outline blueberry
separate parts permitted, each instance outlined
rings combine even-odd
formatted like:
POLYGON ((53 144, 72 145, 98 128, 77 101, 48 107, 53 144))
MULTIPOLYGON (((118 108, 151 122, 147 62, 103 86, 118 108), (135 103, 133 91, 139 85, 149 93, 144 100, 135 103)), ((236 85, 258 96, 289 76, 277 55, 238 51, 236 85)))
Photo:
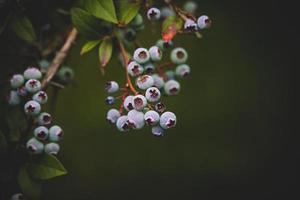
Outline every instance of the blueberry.
POLYGON ((171 112, 166 112, 162 114, 160 118, 160 125, 163 129, 167 129, 171 128, 175 126, 177 122, 177 119, 175 114, 171 112))
POLYGON ((115 98, 111 96, 109 96, 105 99, 105 103, 108 105, 113 105, 115 102, 115 98))
POLYGON ((111 123, 113 124, 117 122, 118 119, 121 115, 119 111, 115 109, 110 109, 107 113, 106 119, 111 123))
POLYGON ((144 109, 147 105, 147 100, 145 96, 141 95, 138 95, 134 96, 132 100, 133 108, 139 111, 143 110, 143 107, 144 109))
POLYGON ((41 91, 37 92, 37 93, 33 95, 32 99, 38 102, 38 103, 43 104, 47 103, 48 97, 46 93, 47 92, 41 91))
POLYGON ((164 135, 164 128, 163 130, 160 126, 156 126, 151 128, 153 129, 151 130, 153 135, 157 137, 165 136, 164 135))
POLYGON ((124 132, 126 132, 130 130, 131 128, 128 122, 128 117, 124 115, 124 116, 119 117, 116 123, 116 125, 119 131, 124 132))
POLYGON ((165 84, 163 78, 161 77, 157 74, 153 74, 152 77, 154 81, 154 85, 152 86, 158 87, 156 88, 160 89, 165 86, 163 85, 165 84))
POLYGON ((118 91, 119 90, 119 86, 117 82, 113 81, 108 81, 105 85, 105 89, 107 92, 108 93, 114 93, 118 91))
POLYGON ((31 67, 27 68, 24 72, 24 78, 27 79, 40 79, 42 78, 42 74, 40 70, 34 67, 31 67))
POLYGON ((167 81, 164 87, 164 90, 167 95, 174 95, 178 94, 180 90, 180 86, 179 82, 178 82, 174 80, 171 80, 167 81))
POLYGON ((57 142, 61 140, 64 134, 62 129, 59 126, 55 125, 56 126, 52 126, 49 130, 49 140, 52 142, 57 142))
POLYGON ((25 199, 23 194, 19 193, 15 194, 11 197, 11 200, 24 200, 25 199))
POLYGON ((198 27, 201 29, 206 29, 211 27, 212 23, 211 19, 207 16, 205 15, 203 15, 199 17, 197 21, 198 27))
POLYGON ((29 101, 24 105, 24 112, 28 115, 35 116, 33 115, 38 115, 40 112, 41 111, 41 107, 39 103, 33 100, 29 101))
POLYGON ((40 126, 34 129, 34 134, 35 138, 39 139, 40 140, 46 140, 48 137, 49 131, 46 127, 42 126, 40 126))
POLYGON ((165 72, 165 74, 167 78, 167 80, 175 80, 175 72, 173 70, 169 70, 165 72))
POLYGON ((148 75, 144 75, 139 77, 138 76, 137 83, 138 88, 142 89, 143 90, 149 89, 148 88, 153 86, 154 82, 153 78, 151 78, 153 77, 148 75))
POLYGON ((125 99, 123 104, 125 109, 128 111, 129 111, 133 109, 134 109, 133 104, 133 100, 134 96, 130 95, 131 96, 127 96, 125 99))
POLYGON ((41 91, 41 85, 40 81, 39 81, 35 79, 29 79, 25 84, 25 86, 26 90, 30 93, 35 93, 39 91, 40 89, 41 91))
POLYGON ((191 14, 195 13, 196 9, 197 11, 198 6, 196 2, 192 1, 189 1, 184 4, 183 8, 186 12, 193 13, 191 14))
POLYGON ((171 16, 175 16, 176 14, 171 8, 167 7, 163 7, 162 9, 161 7, 161 14, 162 18, 166 18, 171 16))
POLYGON ((159 89, 155 87, 151 87, 147 89, 145 94, 146 98, 149 102, 156 102, 160 99, 161 95, 161 93, 159 89))
POLYGON ((50 114, 45 112, 41 113, 40 113, 37 119, 37 123, 40 125, 47 125, 51 124, 52 120, 52 118, 50 114))
POLYGON ((150 20, 154 20, 152 21, 159 20, 161 16, 161 13, 159 9, 154 7, 150 8, 147 12, 147 18, 150 20))
POLYGON ((134 77, 138 76, 142 74, 144 70, 142 66, 135 61, 133 61, 129 63, 127 67, 127 70, 130 75, 134 77))
POLYGON ((171 61, 175 64, 182 64, 186 62, 188 58, 188 54, 187 54, 186 50, 180 47, 173 49, 171 53, 171 61))
POLYGON ((133 56, 134 60, 140 64, 144 64, 150 60, 150 54, 148 50, 144 48, 140 48, 136 49, 133 56))
POLYGON ((60 81, 66 84, 72 81, 73 80, 75 75, 73 69, 69 67, 65 66, 62 66, 57 73, 57 77, 58 77, 60 81))
POLYGON ((149 50, 151 60, 154 61, 159 61, 161 60, 163 55, 162 56, 162 52, 159 47, 155 46, 152 46, 149 50))
POLYGON ((130 25, 134 27, 139 27, 143 25, 144 23, 143 22, 143 18, 141 14, 137 14, 133 20, 131 21, 130 25))
POLYGON ((13 89, 15 89, 23 85, 24 83, 24 76, 20 74, 15 74, 15 76, 14 74, 10 80, 10 84, 13 89))
POLYGON ((15 106, 20 104, 21 100, 17 92, 13 90, 11 90, 7 97, 7 101, 9 105, 15 106))
POLYGON ((156 125, 160 120, 160 116, 158 112, 151 110, 147 112, 146 112, 144 116, 144 120, 145 120, 147 124, 153 126, 151 125, 156 125))
POLYGON ((166 110, 166 106, 161 102, 157 103, 155 106, 155 110, 159 113, 161 114, 162 113, 166 110))
POLYGON ((28 92, 25 86, 20 86, 22 87, 17 88, 17 91, 18 95, 23 97, 28 95, 28 92))
POLYGON ((156 42, 156 46, 160 48, 162 51, 165 51, 174 44, 173 43, 172 41, 168 41, 168 42, 161 39, 156 42))
POLYGON ((46 154, 57 155, 60 150, 60 148, 59 144, 55 143, 49 143, 45 145, 45 149, 44 150, 46 154))
POLYGON ((134 29, 130 28, 129 28, 127 29, 126 29, 124 33, 122 34, 124 34, 124 38, 128 41, 131 42, 135 40, 136 38, 136 31, 134 29))
POLYGON ((178 66, 177 65, 176 72, 175 70, 176 75, 182 78, 187 76, 189 75, 191 70, 189 66, 185 64, 183 64, 178 66))
POLYGON ((134 129, 141 129, 143 128, 145 124, 144 117, 144 113, 136 110, 132 110, 128 112, 128 122, 130 126, 134 129))
POLYGON ((26 144, 26 148, 28 149, 31 154, 39 154, 43 153, 44 149, 44 144, 36 139, 37 138, 31 138, 26 144))
POLYGON ((44 59, 39 61, 39 65, 41 68, 41 72, 46 73, 50 65, 49 61, 48 61, 44 59))
POLYGON ((151 63, 147 63, 144 67, 144 69, 145 73, 149 75, 150 74, 152 74, 155 70, 155 66, 151 63))
POLYGON ((185 30, 189 32, 196 32, 198 29, 197 23, 194 21, 190 19, 188 19, 185 21, 184 28, 185 30))

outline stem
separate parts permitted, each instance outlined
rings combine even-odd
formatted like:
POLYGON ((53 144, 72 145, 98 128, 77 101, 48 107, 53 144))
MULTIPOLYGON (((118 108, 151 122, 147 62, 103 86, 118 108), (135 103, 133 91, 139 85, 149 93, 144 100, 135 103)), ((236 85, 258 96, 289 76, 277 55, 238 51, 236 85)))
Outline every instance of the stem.
POLYGON ((62 64, 66 57, 71 47, 77 36, 78 32, 75 28, 72 28, 67 38, 67 39, 62 47, 56 55, 49 67, 49 69, 42 82, 42 88, 45 89, 51 81, 53 77, 56 73, 60 66, 62 64))

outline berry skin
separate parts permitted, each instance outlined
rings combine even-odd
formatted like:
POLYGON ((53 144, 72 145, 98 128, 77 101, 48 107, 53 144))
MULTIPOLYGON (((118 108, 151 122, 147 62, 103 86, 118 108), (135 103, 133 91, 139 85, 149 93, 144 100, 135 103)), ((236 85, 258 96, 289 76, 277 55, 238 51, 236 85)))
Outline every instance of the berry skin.
POLYGON ((160 19, 161 15, 161 13, 159 9, 154 7, 150 8, 147 12, 147 18, 150 20, 155 21, 160 19))
POLYGON ((105 99, 105 103, 108 105, 113 105, 115 102, 115 98, 111 96, 109 96, 105 99))
POLYGON ((159 47, 156 46, 152 46, 149 50, 151 60, 157 62, 155 61, 159 61, 161 60, 163 55, 162 52, 159 47))
POLYGON ((45 112, 41 113, 40 113, 37 119, 38 124, 42 126, 43 125, 47 125, 51 124, 52 120, 52 118, 50 114, 45 112))
POLYGON ((46 154, 55 155, 57 155, 60 150, 60 148, 59 144, 55 143, 48 143, 47 145, 46 143, 44 150, 46 154))
POLYGON ((32 99, 38 102, 38 103, 43 104, 47 103, 48 97, 46 93, 47 92, 41 91, 37 92, 37 93, 33 95, 32 99))
POLYGON ((133 129, 138 129, 138 130, 143 128, 145 124, 144 117, 144 113, 136 110, 132 110, 128 112, 128 122, 131 127, 133 127, 133 129))
POLYGON ((124 132, 125 132, 129 131, 131 127, 130 126, 128 122, 128 117, 124 115, 124 116, 119 117, 116 123, 116 125, 119 131, 124 132))
POLYGON ((57 73, 57 76, 60 81, 66 84, 71 82, 74 78, 75 74, 74 76, 74 72, 72 68, 66 66, 62 66, 64 67, 61 67, 57 73))
POLYGON ((148 62, 150 59, 150 54, 148 50, 144 48, 139 48, 137 49, 136 49, 133 56, 134 60, 140 64, 144 64, 148 62))
POLYGON ((180 90, 180 86, 179 82, 178 82, 174 80, 170 80, 167 82, 166 83, 164 87, 164 90, 167 95, 176 95, 178 94, 180 90))
POLYGON ((145 96, 141 95, 137 95, 135 96, 134 96, 132 100, 133 108, 136 110, 140 111, 144 109, 147 105, 147 100, 145 96))
POLYGON ((123 33, 123 35, 126 40, 130 42, 134 41, 136 38, 136 31, 134 29, 130 28, 126 29, 123 33))
POLYGON ((37 138, 31 138, 26 144, 26 148, 28 149, 31 154, 41 154, 44 150, 44 144, 36 139, 37 138))
POLYGON ((145 120, 147 124, 152 126, 157 124, 160 120, 160 116, 156 111, 150 110, 151 111, 146 112, 144 116, 144 120, 145 120))
POLYGON ((7 101, 9 105, 15 106, 20 104, 21 100, 17 92, 13 90, 12 89, 7 97, 7 101))
POLYGON ((135 61, 133 61, 129 63, 127 67, 127 70, 130 75, 134 77, 136 77, 140 75, 144 72, 144 68, 139 64, 135 61))
POLYGON ((197 21, 198 27, 201 29, 206 29, 211 27, 212 23, 211 19, 207 16, 205 15, 203 15, 199 17, 197 21))
POLYGON ((59 126, 55 125, 56 126, 52 126, 49 130, 49 140, 52 142, 58 142, 62 139, 63 135, 64 134, 62 129, 59 126))
POLYGON ((137 83, 138 88, 142 89, 143 90, 149 89, 148 88, 153 86, 154 82, 153 78, 151 78, 153 77, 148 75, 144 75, 139 77, 138 76, 137 83))
POLYGON ((24 76, 20 74, 15 74, 15 76, 14 74, 10 80, 10 84, 13 89, 15 89, 23 85, 24 83, 24 76))
POLYGON ((41 85, 40 81, 39 81, 35 79, 29 79, 25 84, 25 86, 26 90, 30 93, 35 93, 39 91, 40 89, 41 91, 41 85))
POLYGON ((107 113, 106 119, 112 124, 116 123, 119 117, 121 117, 121 115, 119 111, 115 109, 110 109, 107 113))
POLYGON ((164 17, 164 19, 171 16, 175 16, 176 14, 173 10, 168 7, 164 7, 162 8, 161 9, 161 15, 163 19, 164 17))
POLYGON ((133 109, 134 109, 133 104, 133 100, 134 96, 130 95, 131 96, 127 96, 125 99, 123 104, 125 109, 128 111, 129 111, 133 109))
POLYGON ((193 1, 189 1, 185 3, 183 7, 183 8, 186 12, 193 13, 191 14, 195 13, 196 9, 197 11, 198 5, 193 1))
POLYGON ((141 26, 145 23, 143 23, 143 18, 141 14, 137 14, 130 24, 131 26, 136 28, 141 26))
POLYGON ((161 77, 157 74, 153 74, 152 77, 154 81, 154 85, 152 86, 158 87, 156 88, 161 89, 163 87, 164 87, 165 82, 164 81, 162 77, 161 77))
POLYGON ((44 73, 46 73, 48 69, 50 64, 49 61, 48 61, 44 59, 39 61, 39 66, 41 67, 41 71, 44 73))
POLYGON ((105 89, 107 92, 108 93, 114 93, 118 91, 119 90, 119 86, 117 82, 113 81, 110 81, 105 84, 105 89))
POLYGON ((184 28, 185 30, 189 32, 196 32, 198 29, 197 23, 192 20, 188 19, 185 21, 184 28))
POLYGON ((175 72, 177 76, 182 78, 187 76, 189 75, 191 70, 189 66, 185 64, 184 64, 177 66, 177 67, 175 71, 175 72))
POLYGON ((28 95, 28 91, 27 91, 25 86, 20 86, 22 87, 17 88, 17 91, 18 95, 23 97, 28 95))
POLYGON ((144 66, 144 70, 146 74, 152 74, 155 70, 155 66, 151 63, 149 63, 144 66))
POLYGON ((175 64, 182 64, 186 62, 188 58, 188 54, 187 54, 186 50, 180 47, 173 49, 171 53, 171 61, 175 64))
POLYGON ((165 51, 174 44, 173 43, 172 41, 165 41, 161 39, 156 42, 156 46, 160 48, 162 51, 165 51))
POLYGON ((165 72, 165 74, 167 78, 167 80, 175 80, 175 72, 173 70, 169 70, 165 72))
POLYGON ((29 67, 31 68, 27 68, 24 72, 24 78, 28 80, 29 79, 40 79, 42 78, 42 74, 40 70, 34 67, 29 67))
POLYGON ((19 193, 15 194, 11 197, 11 200, 24 200, 25 199, 23 194, 19 193))
POLYGON ((162 114, 160 118, 160 125, 163 129, 167 129, 171 128, 175 126, 177 122, 177 119, 175 114, 171 112, 166 112, 162 114))
POLYGON ((160 99, 161 95, 161 93, 159 89, 155 87, 151 87, 147 89, 145 94, 146 98, 149 102, 156 102, 160 99))
POLYGON ((153 135, 157 137, 161 137, 164 136, 164 128, 163 130, 160 126, 156 126, 151 128, 153 129, 151 130, 153 135))
POLYGON ((40 140, 46 140, 48 137, 49 131, 46 127, 42 126, 38 126, 40 127, 35 128, 34 133, 35 138, 39 139, 40 140))
POLYGON ((33 100, 29 101, 24 105, 24 112, 28 115, 34 116, 39 114, 41 110, 41 107, 39 103, 33 100))
POLYGON ((158 113, 162 114, 161 113, 165 112, 166 108, 166 106, 162 103, 160 102, 155 105, 155 109, 158 113))

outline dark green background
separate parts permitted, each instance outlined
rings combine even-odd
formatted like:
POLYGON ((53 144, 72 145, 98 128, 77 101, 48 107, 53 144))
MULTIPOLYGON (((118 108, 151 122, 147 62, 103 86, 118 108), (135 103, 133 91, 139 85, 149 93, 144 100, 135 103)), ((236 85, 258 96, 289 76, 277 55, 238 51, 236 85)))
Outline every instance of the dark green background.
MULTIPOLYGON (((289 26, 289 20, 293 12, 285 4, 261 2, 201 1, 199 10, 211 16, 214 23, 212 29, 204 32, 204 39, 200 40, 185 36, 179 36, 175 41, 175 45, 185 47, 189 52, 192 75, 182 82, 182 91, 180 96, 166 99, 168 109, 175 112, 178 117, 178 127, 168 131, 167 137, 157 138, 152 136, 149 129, 125 134, 119 132, 105 121, 105 115, 109 107, 104 106, 105 93, 102 86, 106 80, 117 79, 120 83, 124 82, 124 71, 115 59, 107 69, 107 74, 103 77, 99 70, 96 52, 80 57, 79 52, 84 40, 79 40, 71 51, 66 63, 74 68, 78 87, 72 87, 60 92, 55 114, 55 122, 63 127, 66 134, 61 146, 60 158, 70 173, 66 176, 54 179, 44 186, 43 199, 71 200, 78 199, 211 199, 219 198, 254 199, 286 198, 293 195, 298 188, 297 171, 299 155, 295 134, 293 113, 295 108, 295 66, 292 54, 293 49, 288 40, 293 37, 293 25, 289 26)), ((139 39, 146 48, 159 38, 159 28, 156 33, 152 34, 150 30, 140 34, 139 39)))

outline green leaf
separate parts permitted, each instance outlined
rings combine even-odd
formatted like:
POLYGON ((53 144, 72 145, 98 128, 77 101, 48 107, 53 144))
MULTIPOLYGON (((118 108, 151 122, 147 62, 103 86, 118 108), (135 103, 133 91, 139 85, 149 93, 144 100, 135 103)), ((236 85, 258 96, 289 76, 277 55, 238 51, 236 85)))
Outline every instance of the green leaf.
POLYGON ((31 22, 27 17, 23 17, 13 16, 10 25, 11 28, 15 33, 18 37, 29 43, 31 43, 36 40, 36 35, 33 27, 31 22))
POLYGON ((125 25, 131 22, 138 13, 141 6, 140 2, 135 3, 131 3, 130 0, 122 0, 118 2, 120 3, 119 4, 120 20, 119 20, 121 24, 125 25))
POLYGON ((99 57, 100 63, 102 67, 106 66, 110 60, 112 55, 112 42, 111 38, 106 38, 106 40, 105 38, 99 47, 99 57))
POLYGON ((41 182, 36 180, 32 179, 29 174, 26 166, 22 166, 20 170, 18 176, 18 182, 21 189, 23 193, 26 197, 30 199, 35 200, 39 199, 41 192, 41 182))
POLYGON ((101 41, 102 40, 92 40, 94 41, 89 41, 85 43, 81 50, 80 54, 82 55, 90 51, 98 45, 101 41))
POLYGON ((86 8, 88 12, 98 18, 114 23, 118 23, 116 14, 115 7, 113 1, 114 0, 86 0, 85 5, 86 8))
POLYGON ((170 27, 175 26, 175 27, 177 31, 181 29, 182 29, 183 25, 183 21, 180 17, 176 16, 171 16, 167 17, 164 21, 162 25, 162 32, 166 32, 170 27))
POLYGON ((34 161, 28 164, 28 170, 31 176, 37 179, 42 180, 47 180, 56 177, 61 176, 67 174, 67 172, 63 165, 61 163, 56 157, 52 155, 45 154, 40 156, 39 157, 38 155, 34 161))
POLYGON ((87 37, 92 38, 98 38, 102 35, 98 32, 96 31, 99 29, 97 29, 100 23, 99 21, 86 11, 80 8, 72 8, 71 11, 71 19, 73 24, 80 33, 87 37))

